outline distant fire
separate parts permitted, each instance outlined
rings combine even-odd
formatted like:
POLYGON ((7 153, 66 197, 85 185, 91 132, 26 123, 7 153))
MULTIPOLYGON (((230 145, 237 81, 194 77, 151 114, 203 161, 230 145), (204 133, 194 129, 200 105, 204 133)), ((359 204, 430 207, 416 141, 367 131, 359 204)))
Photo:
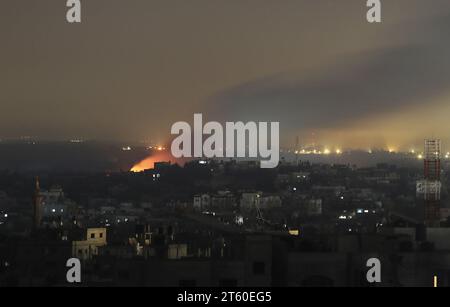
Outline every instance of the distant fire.
POLYGON ((187 161, 181 159, 177 159, 172 156, 170 152, 165 150, 165 148, 161 147, 154 147, 155 151, 148 157, 138 163, 132 167, 130 171, 133 172, 142 172, 146 170, 153 169, 154 169, 154 164, 160 162, 171 162, 174 164, 185 165, 183 164, 187 161))

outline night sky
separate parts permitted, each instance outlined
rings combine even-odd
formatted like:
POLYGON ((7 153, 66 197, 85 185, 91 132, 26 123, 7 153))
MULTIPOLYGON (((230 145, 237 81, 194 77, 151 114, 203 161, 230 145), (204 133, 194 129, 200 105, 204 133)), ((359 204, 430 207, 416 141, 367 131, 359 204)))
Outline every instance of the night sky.
POLYGON ((208 120, 249 120, 280 121, 282 144, 293 145, 298 134, 302 143, 318 142, 328 146, 362 148, 381 147, 399 150, 421 145, 423 137, 431 136, 450 141, 450 2, 446 0, 383 0, 383 24, 369 24, 366 20, 365 0, 269 0, 82 0, 82 24, 68 24, 65 19, 66 11, 65 0, 2 0, 0 7, 0 137, 6 138, 27 135, 53 140, 81 137, 91 139, 167 141, 173 121, 191 121, 194 112, 202 112, 208 120))

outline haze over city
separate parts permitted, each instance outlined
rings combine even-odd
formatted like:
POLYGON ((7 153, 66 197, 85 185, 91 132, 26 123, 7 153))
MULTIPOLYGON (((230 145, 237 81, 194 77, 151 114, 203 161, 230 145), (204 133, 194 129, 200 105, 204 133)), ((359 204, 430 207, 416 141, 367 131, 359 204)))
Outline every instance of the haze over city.
POLYGON ((366 1, 268 1, 264 0, 232 1, 136 1, 100 0, 83 2, 83 23, 75 25, 67 24, 64 19, 66 8, 63 2, 47 0, 37 1, 7 0, 2 3, 0 23, 1 51, 0 138, 13 138, 26 135, 48 140, 57 140, 75 138, 118 140, 151 140, 163 144, 168 143, 171 123, 181 120, 190 121, 194 112, 202 112, 209 120, 280 121, 281 145, 292 146, 298 135, 302 144, 318 143, 332 147, 409 149, 413 147, 421 148, 423 138, 433 135, 450 141, 450 131, 445 125, 450 110, 448 85, 450 77, 449 44, 450 2, 443 0, 428 2, 417 0, 390 1, 383 3, 383 22, 374 26, 365 21, 366 1))

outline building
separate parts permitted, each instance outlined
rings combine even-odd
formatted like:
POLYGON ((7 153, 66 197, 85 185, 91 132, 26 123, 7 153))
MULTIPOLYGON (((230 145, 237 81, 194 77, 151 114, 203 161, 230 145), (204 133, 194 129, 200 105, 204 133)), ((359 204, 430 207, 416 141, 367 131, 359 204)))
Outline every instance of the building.
POLYGON ((201 194, 203 195, 198 195, 194 196, 193 206, 195 210, 199 210, 199 211, 207 209, 209 209, 211 204, 211 198, 209 194, 201 194))
POLYGON ((70 217, 69 207, 73 203, 65 198, 63 189, 59 187, 54 187, 47 191, 41 191, 42 203, 43 214, 43 218, 70 217))
POLYGON ((307 216, 318 216, 322 215, 322 199, 309 199, 305 205, 306 213, 307 216))
POLYGON ((106 228, 88 228, 86 232, 86 239, 82 241, 72 241, 72 256, 79 259, 84 260, 91 260, 93 257, 98 255, 98 251, 99 247, 103 247, 103 246, 107 245, 106 228))
POLYGON ((262 192, 257 192, 253 193, 243 193, 241 199, 240 204, 240 208, 247 211, 257 209, 255 210, 264 209, 268 209, 281 207, 282 203, 280 196, 276 195, 263 194, 262 192))
POLYGON ((43 198, 41 194, 39 178, 36 178, 35 185, 35 190, 33 202, 33 223, 34 229, 39 229, 42 223, 43 211, 43 198))

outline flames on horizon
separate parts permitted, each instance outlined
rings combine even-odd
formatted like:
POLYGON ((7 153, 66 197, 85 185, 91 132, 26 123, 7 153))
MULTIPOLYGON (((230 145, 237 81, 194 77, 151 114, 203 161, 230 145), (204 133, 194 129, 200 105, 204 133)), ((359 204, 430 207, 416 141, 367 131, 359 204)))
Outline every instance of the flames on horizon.
POLYGON ((183 166, 187 162, 183 159, 178 159, 172 156, 170 152, 164 148, 158 147, 155 152, 154 150, 151 155, 141 161, 137 163, 131 168, 130 172, 142 172, 146 170, 154 169, 155 163, 162 162, 169 162, 183 166))

